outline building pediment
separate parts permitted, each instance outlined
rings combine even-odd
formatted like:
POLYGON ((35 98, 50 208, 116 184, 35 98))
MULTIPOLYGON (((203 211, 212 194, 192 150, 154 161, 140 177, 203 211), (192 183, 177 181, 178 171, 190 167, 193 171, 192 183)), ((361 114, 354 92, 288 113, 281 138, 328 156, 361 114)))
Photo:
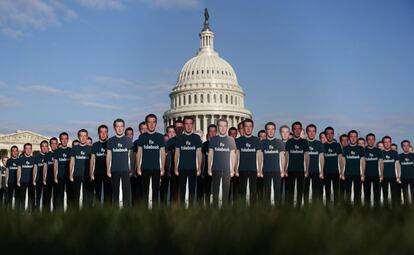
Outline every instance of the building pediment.
POLYGON ((40 142, 44 140, 48 140, 49 138, 33 132, 29 131, 18 131, 18 132, 10 134, 2 135, 0 135, 0 143, 20 144, 29 143, 36 144, 40 144, 40 142))

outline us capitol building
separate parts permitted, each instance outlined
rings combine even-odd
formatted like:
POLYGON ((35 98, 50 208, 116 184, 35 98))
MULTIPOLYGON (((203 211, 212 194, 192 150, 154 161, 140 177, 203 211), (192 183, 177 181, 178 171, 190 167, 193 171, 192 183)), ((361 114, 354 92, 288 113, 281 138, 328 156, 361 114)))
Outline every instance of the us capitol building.
POLYGON ((199 49, 196 55, 185 63, 178 77, 177 82, 170 94, 170 109, 164 113, 163 119, 165 127, 173 124, 177 120, 182 119, 186 116, 192 116, 195 121, 194 129, 198 131, 202 131, 204 135, 207 133, 207 128, 209 124, 216 124, 217 120, 221 118, 227 119, 229 123, 229 127, 236 127, 239 122, 252 117, 251 112, 244 107, 244 100, 245 94, 239 84, 234 70, 230 64, 220 56, 214 49, 214 34, 209 25, 209 15, 206 8, 205 15, 204 27, 199 35, 200 41, 199 49))
MULTIPOLYGON (((214 49, 214 34, 209 25, 209 13, 205 10, 205 17, 204 26, 199 35, 200 39, 200 44, 199 49, 196 55, 185 63, 178 77, 176 85, 170 93, 171 109, 165 112, 163 117, 165 127, 173 124, 175 120, 182 119, 186 116, 192 116, 195 121, 194 129, 202 132, 205 136, 209 124, 215 124, 219 118, 223 118, 227 119, 229 123, 229 127, 236 127, 239 122, 252 117, 251 112, 244 107, 244 100, 245 94, 238 83, 236 73, 230 64, 222 58, 219 55, 214 49)), ((47 140, 50 138, 31 131, 18 131, 11 134, 0 134, 0 156, 10 156, 10 147, 16 144, 21 152, 25 142, 33 143, 33 148, 34 154, 39 153, 39 145, 42 140, 47 140)))

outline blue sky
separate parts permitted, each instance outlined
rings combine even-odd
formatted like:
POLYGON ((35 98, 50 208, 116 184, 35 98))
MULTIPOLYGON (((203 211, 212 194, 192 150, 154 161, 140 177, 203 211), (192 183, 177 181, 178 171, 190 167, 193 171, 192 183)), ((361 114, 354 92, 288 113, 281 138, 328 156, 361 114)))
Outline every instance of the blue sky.
POLYGON ((127 119, 127 125, 135 127, 147 112, 155 112, 160 118, 169 105, 168 91, 174 86, 178 74, 184 62, 195 54, 199 45, 198 34, 202 27, 204 7, 209 7, 211 27, 215 33, 215 47, 222 57, 231 63, 246 94, 246 107, 253 112, 257 128, 270 120, 280 124, 301 120, 305 125, 313 122, 322 128, 332 124, 340 134, 354 127, 363 134, 374 131, 379 136, 390 134, 399 142, 403 138, 414 139, 414 111, 413 106, 414 84, 414 2, 409 0, 339 0, 291 1, 267 0, 263 1, 151 0, 1 0, 0 5, 0 104, 2 115, 0 134, 20 130, 31 130, 50 136, 64 129, 74 135, 79 128, 85 127, 94 134, 96 126, 102 123, 110 124, 115 117, 127 119))

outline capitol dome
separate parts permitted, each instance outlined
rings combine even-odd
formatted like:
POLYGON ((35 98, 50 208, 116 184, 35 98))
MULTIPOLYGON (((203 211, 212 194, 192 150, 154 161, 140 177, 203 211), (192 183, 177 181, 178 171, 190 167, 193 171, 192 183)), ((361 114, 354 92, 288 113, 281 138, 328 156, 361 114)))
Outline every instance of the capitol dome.
POLYGON ((176 85, 170 94, 171 105, 169 110, 164 113, 164 122, 165 126, 172 125, 177 119, 182 119, 186 116, 192 116, 195 121, 194 129, 198 131, 202 131, 204 135, 207 133, 207 128, 209 124, 215 124, 219 118, 223 118, 227 119, 229 123, 229 127, 236 127, 238 123, 247 118, 251 118, 251 112, 244 108, 244 93, 238 82, 236 74, 232 66, 217 53, 214 49, 214 34, 209 26, 208 19, 208 12, 206 16, 203 29, 199 35, 200 39, 200 46, 196 55, 185 63, 178 77, 176 85))

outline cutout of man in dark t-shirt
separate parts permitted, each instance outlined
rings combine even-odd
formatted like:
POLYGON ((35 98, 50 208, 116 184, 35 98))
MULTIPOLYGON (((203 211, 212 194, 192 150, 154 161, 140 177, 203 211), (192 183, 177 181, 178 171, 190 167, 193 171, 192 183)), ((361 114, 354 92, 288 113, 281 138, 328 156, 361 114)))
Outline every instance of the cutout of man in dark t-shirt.
POLYGON ((143 192, 145 205, 149 205, 149 191, 150 179, 152 186, 152 207, 159 205, 159 192, 161 176, 164 176, 165 158, 165 144, 163 135, 157 132, 156 133, 157 117, 153 114, 148 114, 145 119, 147 127, 147 132, 140 135, 138 140, 137 161, 137 173, 142 176, 143 192))
POLYGON ((45 188, 44 181, 44 174, 46 162, 46 155, 49 151, 49 146, 48 141, 45 140, 40 143, 40 153, 34 157, 33 181, 33 185, 35 186, 35 199, 34 208, 37 210, 41 209, 40 208, 40 202, 43 195, 43 200, 44 198, 45 188))
POLYGON ((112 184, 112 201, 116 206, 120 206, 119 201, 119 186, 122 182, 122 202, 124 207, 131 207, 131 195, 130 176, 132 175, 131 168, 130 159, 133 147, 132 139, 124 135, 125 123, 123 119, 117 119, 113 122, 113 126, 115 131, 115 135, 108 140, 107 145, 107 154, 106 158, 107 172, 107 176, 111 178, 112 184))
POLYGON ((394 205, 399 205, 401 202, 401 192, 400 185, 401 181, 400 179, 401 173, 401 169, 398 152, 391 149, 392 140, 390 136, 386 136, 381 139, 384 145, 384 150, 382 151, 383 155, 384 167, 384 176, 381 185, 383 193, 383 202, 385 206, 390 206, 389 197, 389 186, 391 189, 391 203, 394 205))
POLYGON ((190 117, 186 117, 183 119, 184 125, 184 130, 183 134, 179 135, 176 140, 175 147, 175 155, 174 159, 175 163, 175 169, 174 167, 175 174, 179 176, 179 193, 180 201, 183 205, 185 203, 186 187, 188 181, 189 206, 193 205, 195 201, 196 189, 196 184, 197 176, 201 176, 202 158, 201 149, 202 143, 201 139, 199 135, 193 133, 193 122, 194 120, 190 117))
POLYGON ((11 209, 12 209, 12 204, 13 196, 17 201, 18 199, 19 194, 18 192, 19 190, 17 186, 17 172, 19 164, 19 159, 18 157, 19 151, 17 146, 12 146, 10 150, 11 152, 11 157, 7 160, 6 165, 6 182, 5 180, 7 191, 6 204, 6 208, 11 209))
POLYGON ((28 210, 32 212, 35 197, 35 193, 33 183, 33 178, 34 158, 32 155, 32 146, 29 142, 24 145, 24 151, 23 155, 19 159, 19 164, 17 172, 17 186, 19 187, 19 191, 20 195, 18 201, 18 208, 21 210, 25 210, 26 192, 28 193, 28 210))
POLYGON ((364 190, 364 206, 371 206, 371 187, 373 191, 373 196, 374 206, 377 207, 380 205, 380 181, 383 177, 383 157, 382 152, 379 148, 375 147, 376 143, 376 139, 374 133, 369 133, 371 134, 366 135, 366 139, 367 145, 365 148, 365 158, 366 164, 365 179, 363 184, 364 190))
POLYGON ((67 203, 70 203, 73 199, 72 185, 69 181, 69 165, 71 152, 71 148, 68 147, 69 136, 68 133, 64 132, 59 135, 59 138, 61 146, 55 151, 54 156, 54 178, 55 184, 53 190, 53 196, 54 200, 53 205, 54 211, 64 209, 64 195, 65 189, 67 196, 67 203))

